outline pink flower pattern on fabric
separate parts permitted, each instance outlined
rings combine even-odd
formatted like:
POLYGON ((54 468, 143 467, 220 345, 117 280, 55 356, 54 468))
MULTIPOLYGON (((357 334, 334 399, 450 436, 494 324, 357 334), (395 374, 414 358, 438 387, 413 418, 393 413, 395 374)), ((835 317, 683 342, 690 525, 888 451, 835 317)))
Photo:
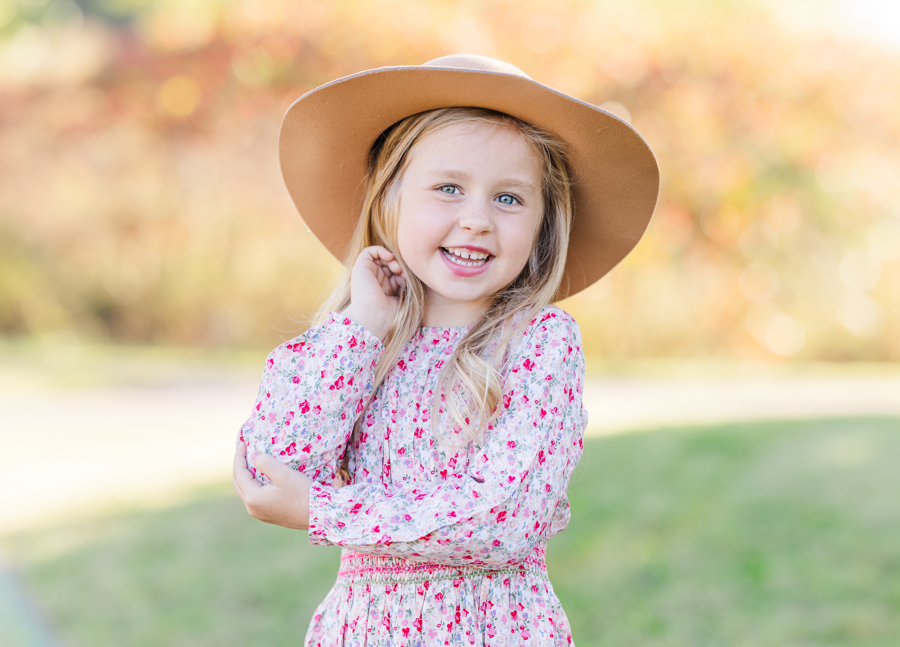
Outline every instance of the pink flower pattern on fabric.
POLYGON ((569 623, 548 579, 544 559, 547 540, 567 525, 570 513, 565 490, 581 453, 586 417, 582 408, 584 361, 577 324, 565 311, 548 306, 526 329, 506 370, 500 414, 494 419, 482 446, 467 441, 458 429, 441 429, 437 439, 432 433, 432 406, 440 370, 468 330, 464 328, 422 328, 409 342, 383 384, 372 394, 374 370, 383 350, 381 342, 362 327, 338 316, 274 350, 269 356, 254 413, 241 429, 251 451, 266 451, 317 481, 310 493, 310 542, 343 547, 337 582, 313 615, 306 645, 493 645, 570 645, 569 623), (351 485, 338 489, 328 484, 338 470, 347 442, 351 485), (351 439, 354 423, 361 412, 359 430, 351 439))
POLYGON ((333 480, 342 459, 348 435, 356 418, 362 411, 373 387, 374 369, 383 349, 379 339, 349 319, 333 315, 324 325, 312 328, 299 337, 278 347, 269 354, 253 414, 241 428, 240 438, 248 444, 248 468, 262 482, 269 482, 264 475, 258 474, 249 456, 258 452, 266 452, 317 481, 333 480))

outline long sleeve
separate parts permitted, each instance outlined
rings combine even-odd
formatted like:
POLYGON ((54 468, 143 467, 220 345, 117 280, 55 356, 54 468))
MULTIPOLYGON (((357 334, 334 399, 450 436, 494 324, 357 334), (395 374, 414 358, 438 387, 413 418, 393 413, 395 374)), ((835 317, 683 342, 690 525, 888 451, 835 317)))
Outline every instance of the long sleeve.
POLYGON ((489 440, 469 461, 466 472, 451 474, 436 484, 395 487, 360 483, 337 490, 329 486, 313 486, 310 495, 310 541, 315 544, 337 544, 357 551, 453 565, 482 565, 495 567, 519 562, 529 554, 537 542, 558 531, 567 514, 566 486, 581 454, 585 420, 581 402, 584 374, 584 360, 577 326, 570 316, 555 307, 529 327, 520 343, 505 380, 502 411, 489 430, 489 440))
MULTIPOLYGON (((327 322, 278 347, 269 354, 252 416, 241 426, 240 437, 248 443, 248 457, 256 452, 266 452, 316 481, 334 478, 356 419, 363 410, 372 392, 375 367, 383 350, 380 340, 360 325, 332 313, 327 322)), ((257 471, 248 458, 248 465, 258 480, 266 482, 266 477, 257 471)))

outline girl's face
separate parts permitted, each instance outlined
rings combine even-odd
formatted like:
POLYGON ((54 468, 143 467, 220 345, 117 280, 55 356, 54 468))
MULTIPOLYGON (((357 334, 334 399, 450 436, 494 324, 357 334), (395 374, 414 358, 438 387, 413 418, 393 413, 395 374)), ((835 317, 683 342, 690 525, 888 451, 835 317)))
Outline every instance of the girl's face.
POLYGON ((477 123, 461 123, 449 126, 423 137, 411 150, 406 170, 400 180, 398 236, 399 252, 407 266, 424 283, 427 301, 424 326, 472 326, 488 307, 491 297, 512 282, 524 267, 531 253, 543 206, 539 162, 529 145, 513 128, 477 123))

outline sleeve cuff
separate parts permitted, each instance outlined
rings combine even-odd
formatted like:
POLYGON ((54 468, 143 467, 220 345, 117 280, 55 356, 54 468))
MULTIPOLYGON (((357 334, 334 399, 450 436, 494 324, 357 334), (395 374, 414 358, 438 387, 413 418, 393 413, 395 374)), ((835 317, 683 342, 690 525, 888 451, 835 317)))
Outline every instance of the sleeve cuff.
POLYGON ((312 545, 333 545, 333 543, 327 539, 327 521, 324 513, 324 509, 331 501, 331 495, 335 490, 332 486, 327 486, 317 483, 313 483, 310 488, 308 505, 309 513, 309 540, 312 545))
POLYGON ((360 324, 351 319, 333 311, 328 311, 329 318, 325 325, 328 327, 337 326, 344 326, 350 334, 359 339, 360 345, 364 348, 370 348, 376 350, 379 354, 383 349, 383 343, 380 338, 360 324))

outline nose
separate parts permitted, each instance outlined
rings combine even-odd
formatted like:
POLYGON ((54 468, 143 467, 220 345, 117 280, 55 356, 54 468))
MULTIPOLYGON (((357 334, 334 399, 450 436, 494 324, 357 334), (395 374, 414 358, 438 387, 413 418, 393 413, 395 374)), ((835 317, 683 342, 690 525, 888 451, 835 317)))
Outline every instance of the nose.
POLYGON ((482 234, 493 230, 493 212, 490 206, 479 200, 474 200, 466 203, 460 212, 458 223, 460 227, 474 234, 482 234))

